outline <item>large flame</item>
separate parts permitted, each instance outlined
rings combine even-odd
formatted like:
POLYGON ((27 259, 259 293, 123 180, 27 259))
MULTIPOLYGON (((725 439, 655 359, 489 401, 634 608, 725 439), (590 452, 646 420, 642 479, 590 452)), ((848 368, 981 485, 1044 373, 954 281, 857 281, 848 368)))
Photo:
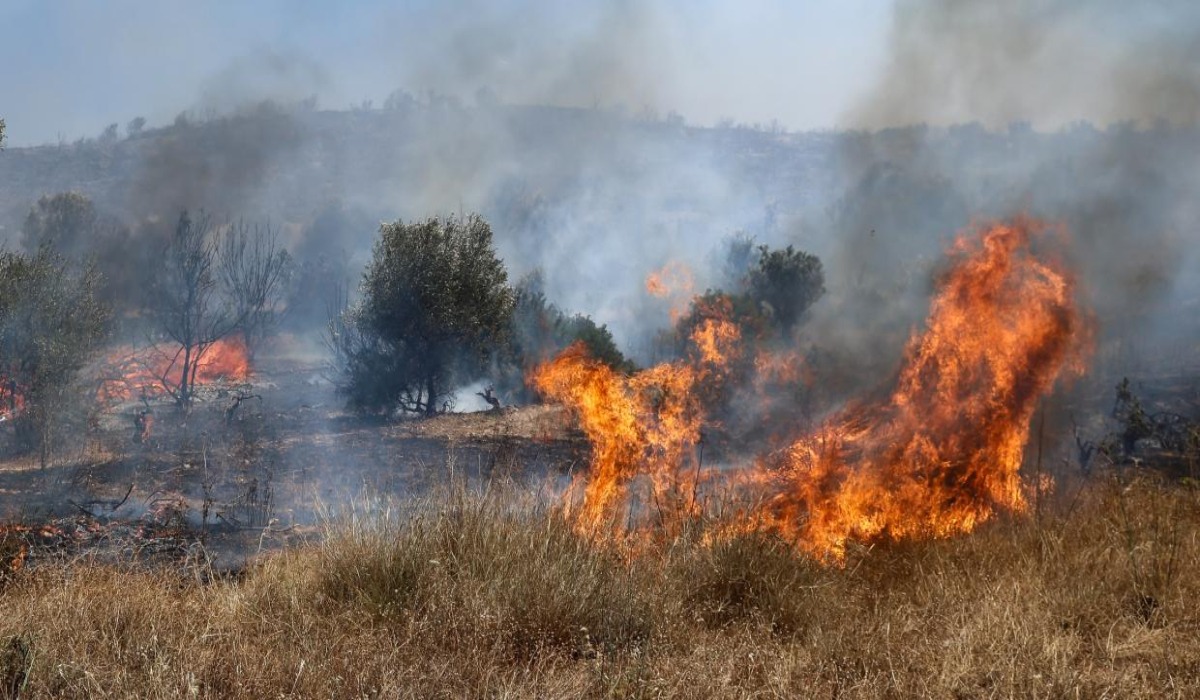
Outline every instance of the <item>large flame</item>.
MULTIPOLYGON (((1058 266, 1031 253, 1032 237, 1045 227, 1024 220, 994 225, 975 236, 961 236, 950 251, 953 265, 939 281, 925 331, 910 340, 894 391, 880 404, 854 407, 781 451, 760 458, 739 480, 757 489, 758 503, 737 527, 771 529, 822 559, 842 560, 848 541, 941 537, 970 531, 998 510, 1025 511, 1027 487, 1019 476, 1031 420, 1039 401, 1066 370, 1082 370, 1083 324, 1075 306, 1072 279, 1058 266)), ((631 483, 640 476, 649 477, 656 506, 696 487, 691 469, 706 420, 704 390, 744 353, 736 324, 710 312, 692 333, 693 351, 688 359, 660 365, 628 377, 616 374, 576 346, 533 372, 533 384, 548 397, 564 402, 577 417, 593 448, 592 467, 582 482, 583 498, 579 521, 585 531, 603 531, 629 512, 631 483)), ((785 363, 760 355, 753 360, 760 374, 814 381, 794 358, 785 363)), ((694 512, 694 496, 683 510, 694 512)))
POLYGON ((630 483, 639 476, 649 477, 651 498, 659 515, 689 513, 695 509, 693 477, 705 414, 701 398, 706 387, 720 380, 739 350, 740 334, 736 325, 721 315, 728 310, 720 307, 708 310, 711 315, 697 324, 692 334, 693 347, 687 360, 661 364, 627 377, 588 355, 584 345, 575 343, 555 359, 534 369, 532 383, 545 396, 563 402, 577 417, 593 448, 590 473, 575 486, 584 490, 577 521, 583 531, 600 535, 614 528, 621 529, 629 514, 630 483))
POLYGON ((764 512, 754 514, 759 524, 785 533, 810 552, 840 560, 848 541, 937 537, 970 531, 999 509, 1022 513, 1028 505, 1020 472, 1031 419, 1038 405, 1064 370, 1081 370, 1082 330, 1071 278, 1055 265, 1038 259, 1030 253, 1031 236, 1040 228, 1032 221, 1020 221, 989 227, 978 241, 962 236, 950 251, 956 265, 940 280, 924 332, 910 340, 895 390, 884 404, 852 409, 814 435, 798 440, 782 454, 767 460, 772 493, 764 512))

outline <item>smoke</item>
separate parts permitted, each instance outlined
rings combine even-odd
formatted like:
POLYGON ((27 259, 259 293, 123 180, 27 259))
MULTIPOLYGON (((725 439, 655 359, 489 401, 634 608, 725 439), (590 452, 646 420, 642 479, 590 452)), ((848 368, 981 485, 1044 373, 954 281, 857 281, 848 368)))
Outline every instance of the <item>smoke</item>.
POLYGON ((627 0, 593 5, 565 5, 529 0, 501 3, 475 1, 437 6, 419 22, 396 22, 397 42, 404 50, 404 62, 397 66, 397 83, 417 91, 432 90, 464 99, 492 92, 509 103, 579 106, 624 104, 659 108, 658 95, 665 76, 673 71, 672 44, 661 41, 668 31, 662 9, 654 4, 627 0))
POLYGON ((1200 112, 1200 6, 1186 0, 1155 0, 1134 5, 1116 0, 1017 0, 997 4, 980 0, 898 0, 894 5, 888 59, 873 91, 850 114, 848 125, 874 127, 922 123, 947 124, 977 121, 994 128, 1025 120, 1041 128, 1056 128, 1083 118, 1103 124, 1126 120, 1146 122, 1163 119, 1182 125, 1194 124, 1200 112))
MULTIPOLYGON (((1198 231, 1193 191, 1200 180, 1200 139, 1195 130, 1200 102, 1200 5, 1172 0, 1132 5, 1111 1, 1021 0, 999 3, 970 0, 899 0, 894 6, 885 62, 874 86, 846 115, 845 125, 869 130, 843 134, 838 143, 839 187, 845 194, 833 207, 828 230, 835 244, 829 258, 831 296, 812 329, 835 356, 850 358, 864 384, 879 382, 924 310, 940 251, 971 220, 1030 214, 1070 230, 1065 252, 1080 278, 1080 294, 1100 325, 1100 360, 1127 345, 1130 335, 1145 339, 1199 332, 1179 303, 1195 295, 1198 231)), ((1142 366, 1147 358, 1137 358, 1123 368, 1142 366)))
POLYGON ((193 117, 183 114, 176 120, 173 133, 149 141, 142 151, 131 185, 126 213, 134 220, 149 216, 173 218, 183 209, 207 209, 225 220, 249 214, 259 218, 268 218, 272 211, 261 203, 262 190, 281 169, 285 155, 299 147, 301 136, 290 115, 268 100, 228 116, 214 117, 200 123, 192 123, 193 117))
MULTIPOLYGON (((797 9, 754 3, 736 10, 707 5, 686 13, 670 2, 621 2, 569 7, 537 0, 465 5, 346 10, 331 27, 316 9, 288 13, 296 41, 283 41, 220 9, 178 28, 181 45, 214 69, 196 85, 176 128, 127 148, 136 172, 116 208, 132 220, 204 206, 218 216, 276 220, 293 236, 300 227, 328 240, 303 244, 362 263, 377 221, 479 210, 488 218, 513 277, 541 268, 551 300, 610 325, 622 346, 636 355, 667 314, 642 299, 645 274, 675 259, 697 269, 697 292, 720 281, 706 263, 723 238, 742 230, 771 245, 793 243, 825 258, 830 294, 815 310, 812 335, 882 368, 923 315, 934 267, 947 242, 973 218, 1026 212, 1069 224, 1083 288, 1102 315, 1128 318, 1180 294, 1194 235, 1186 192, 1197 182, 1191 127, 1197 114, 1200 11, 1183 1, 1159 0, 1136 8, 1118 2, 901 0, 892 6, 890 26, 880 42, 879 6, 852 2, 839 9, 797 9), (672 109, 710 121, 724 114, 809 126, 829 123, 879 130, 793 136, 778 129, 691 129, 672 109), (335 205, 344 207, 362 231, 320 231, 311 222, 335 205), (326 103, 387 95, 346 115, 321 112, 311 95, 326 103), (230 41, 216 41, 214 26, 233 30, 230 41), (809 40, 794 39, 794 28, 815 28, 809 40), (849 109, 845 95, 869 85, 849 109), (836 51, 820 34, 841 36, 836 51)), ((138 36, 173 26, 154 12, 137 20, 138 36)), ((174 47, 159 36, 153 47, 173 56, 174 47)))

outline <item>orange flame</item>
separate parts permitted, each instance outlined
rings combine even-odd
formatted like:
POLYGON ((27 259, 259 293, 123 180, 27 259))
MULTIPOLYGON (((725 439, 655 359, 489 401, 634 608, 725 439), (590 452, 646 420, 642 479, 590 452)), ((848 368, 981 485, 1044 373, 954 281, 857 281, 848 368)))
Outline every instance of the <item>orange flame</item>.
POLYGON ((677 261, 669 261, 660 269, 652 272, 646 277, 645 286, 647 293, 656 298, 666 299, 670 304, 670 318, 672 323, 676 322, 686 311, 688 305, 694 294, 694 280, 692 272, 684 263, 677 261))
MULTIPOLYGON (((881 404, 854 408, 742 474, 742 483, 759 490, 763 506, 745 514, 738 529, 761 528, 782 534, 807 553, 835 562, 843 559, 848 541, 942 537, 968 532, 1000 510, 1024 512, 1027 487, 1019 475, 1033 413, 1063 373, 1081 371, 1087 330, 1074 301, 1073 281, 1058 265, 1038 259, 1031 251, 1033 236, 1043 228, 1028 219, 989 227, 977 238, 961 236, 950 251, 954 265, 940 280, 924 332, 911 338, 894 391, 881 404)), ((657 505, 696 483, 689 472, 706 418, 701 396, 706 383, 719 379, 743 353, 738 327, 715 313, 696 326, 692 339, 695 350, 687 360, 660 365, 629 377, 617 375, 576 346, 534 371, 533 384, 547 397, 561 401, 577 416, 594 449, 590 473, 579 481, 584 490, 579 522, 583 530, 600 534, 631 505, 630 484, 641 475, 649 478, 657 505)), ((754 359, 760 376, 771 382, 789 377, 812 382, 798 356, 769 357, 760 353, 754 359)), ((694 499, 681 512, 694 512, 694 499)))
POLYGON ((848 541, 942 537, 970 531, 1001 509, 1019 513, 1027 510, 1026 488, 1019 474, 1031 420, 1040 398, 1048 394, 1064 370, 1082 371, 1083 323, 1075 306, 1072 279, 1059 268, 1035 258, 1030 251, 1031 237, 1038 228, 1031 220, 991 226, 977 243, 962 236, 951 249, 957 263, 939 283, 924 333, 911 338, 894 393, 883 405, 858 408, 833 421, 817 434, 797 441, 782 454, 768 460, 772 495, 764 513, 754 514, 757 522, 792 537, 802 549, 840 561, 848 541))
POLYGON ((661 513, 681 514, 695 509, 692 475, 705 416, 700 398, 702 384, 719 379, 730 360, 738 355, 740 335, 736 326, 725 318, 708 318, 698 325, 692 337, 696 351, 688 360, 661 364, 628 377, 587 355, 585 346, 576 343, 553 360, 534 369, 531 383, 545 396, 562 402, 576 415, 593 448, 590 473, 574 487, 584 490, 577 522, 583 531, 599 535, 628 515, 630 483, 639 476, 649 477, 651 497, 661 513))
POLYGON ((23 412, 26 403, 25 390, 14 380, 0 375, 0 421, 13 419, 23 412))
MULTIPOLYGON (((108 355, 97 395, 102 403, 114 403, 140 397, 159 398, 167 392, 163 385, 178 386, 182 376, 182 351, 178 345, 164 345, 156 347, 137 349, 127 346, 120 347, 108 355)), ((199 362, 195 377, 198 384, 210 383, 218 380, 241 381, 247 379, 251 372, 246 346, 239 336, 216 341, 206 349, 199 362)))

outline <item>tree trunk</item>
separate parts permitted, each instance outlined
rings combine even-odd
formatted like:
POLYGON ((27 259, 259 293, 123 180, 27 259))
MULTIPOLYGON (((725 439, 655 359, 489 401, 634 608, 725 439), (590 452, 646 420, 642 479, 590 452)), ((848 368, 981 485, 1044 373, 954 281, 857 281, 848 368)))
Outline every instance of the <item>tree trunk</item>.
POLYGON ((435 377, 431 372, 426 379, 426 391, 427 395, 426 406, 426 416, 431 417, 437 415, 437 410, 435 390, 435 377))
POLYGON ((40 464, 40 468, 44 471, 48 465, 50 456, 50 444, 52 427, 50 416, 43 414, 39 422, 41 423, 39 452, 40 464))
POLYGON ((181 369, 181 376, 177 394, 177 402, 182 406, 186 406, 190 400, 189 387, 191 356, 191 348, 190 344, 185 344, 183 362, 181 369))

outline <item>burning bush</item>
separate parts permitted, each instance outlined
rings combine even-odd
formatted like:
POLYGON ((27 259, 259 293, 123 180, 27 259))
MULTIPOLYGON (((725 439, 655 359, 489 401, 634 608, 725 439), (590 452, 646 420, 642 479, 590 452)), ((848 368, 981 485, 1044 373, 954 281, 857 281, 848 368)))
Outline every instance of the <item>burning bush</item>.
POLYGON ((514 307, 511 325, 503 351, 496 359, 494 371, 500 391, 511 400, 528 400, 534 398, 526 380, 532 369, 575 343, 582 343, 589 355, 619 372, 632 371, 633 365, 620 351, 607 327, 595 323, 590 317, 580 314, 571 315, 547 300, 543 289, 544 281, 541 271, 535 271, 522 278, 514 288, 514 307))
MULTIPOLYGON (((1076 307, 1070 275, 1032 253, 1033 240, 1044 227, 1024 219, 1011 224, 997 224, 973 236, 962 236, 951 251, 953 264, 940 281, 925 331, 912 337, 891 398, 878 404, 855 406, 779 453, 768 455, 738 477, 764 505, 747 511, 743 528, 775 530, 817 557, 841 560, 849 540, 928 538, 969 531, 999 510, 1024 511, 1026 488, 1019 475, 1031 417, 1038 403, 1064 372, 1080 368, 1086 327, 1076 307)), ((667 514, 695 513, 701 428, 711 424, 713 400, 705 400, 705 388, 726 377, 746 353, 745 339, 726 314, 711 314, 692 330, 693 354, 687 359, 654 367, 626 379, 615 376, 575 347, 533 373, 538 388, 576 412, 593 447, 591 472, 583 478, 580 526, 587 532, 602 532, 627 519, 636 499, 632 487, 644 476, 650 485, 647 501, 667 514)))

